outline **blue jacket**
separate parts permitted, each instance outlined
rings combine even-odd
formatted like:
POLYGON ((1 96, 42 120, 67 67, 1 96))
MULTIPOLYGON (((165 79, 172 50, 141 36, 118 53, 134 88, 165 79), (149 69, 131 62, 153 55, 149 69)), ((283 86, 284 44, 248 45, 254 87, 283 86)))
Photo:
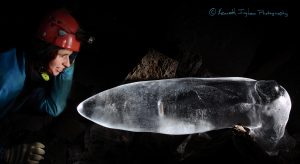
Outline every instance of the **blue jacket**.
MULTIPOLYGON (((30 68, 26 70, 26 61, 26 56, 24 52, 18 52, 15 48, 9 50, 5 52, 0 53, 0 120, 10 113, 20 110, 26 112, 25 110, 41 113, 47 114, 51 116, 58 116, 64 109, 66 105, 67 99, 71 89, 73 75, 74 69, 74 64, 61 73, 57 76, 51 77, 50 81, 44 81, 38 73, 30 72, 30 68)), ((4 153, 4 145, 0 144, 0 163, 4 162, 3 161, 4 153)))
POLYGON ((74 69, 74 64, 61 73, 57 76, 53 77, 48 81, 43 81, 40 76, 30 76, 30 78, 27 77, 29 73, 26 70, 26 56, 24 52, 17 52, 16 48, 2 53, 0 53, 0 120, 7 114, 11 112, 21 110, 21 109, 28 110, 28 108, 24 109, 24 106, 28 107, 32 110, 50 115, 51 116, 58 116, 64 109, 66 105, 67 99, 71 89, 73 75, 74 69))

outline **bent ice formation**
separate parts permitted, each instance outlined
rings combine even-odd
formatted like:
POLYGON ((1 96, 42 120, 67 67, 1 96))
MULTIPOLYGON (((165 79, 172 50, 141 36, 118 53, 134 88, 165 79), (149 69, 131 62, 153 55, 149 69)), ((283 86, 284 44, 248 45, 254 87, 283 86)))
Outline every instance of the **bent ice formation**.
POLYGON ((226 128, 230 128, 237 124, 240 124, 250 129, 250 134, 254 139, 268 154, 273 155, 278 152, 278 144, 285 134, 285 130, 291 108, 291 101, 288 92, 274 81, 257 81, 252 79, 240 77, 230 77, 226 78, 178 78, 136 82, 122 85, 101 92, 87 99, 79 104, 77 108, 78 112, 84 117, 98 124, 109 128, 137 132, 149 132, 175 135, 199 133, 226 128))

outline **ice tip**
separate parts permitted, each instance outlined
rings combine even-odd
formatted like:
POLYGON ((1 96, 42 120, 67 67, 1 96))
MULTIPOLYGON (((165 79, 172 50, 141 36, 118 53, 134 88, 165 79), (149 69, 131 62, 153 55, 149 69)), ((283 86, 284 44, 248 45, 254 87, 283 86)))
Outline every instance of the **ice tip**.
POLYGON ((77 109, 78 110, 82 109, 83 107, 83 102, 82 102, 78 104, 77 109))
POLYGON ((79 102, 79 106, 78 104, 77 109, 78 113, 82 115, 83 103, 82 101, 80 104, 79 102))
POLYGON ((88 98, 80 103, 78 104, 77 109, 78 113, 82 116, 86 118, 90 119, 93 114, 94 113, 96 108, 97 108, 97 105, 99 105, 95 99, 95 98, 93 95, 92 97, 88 98))

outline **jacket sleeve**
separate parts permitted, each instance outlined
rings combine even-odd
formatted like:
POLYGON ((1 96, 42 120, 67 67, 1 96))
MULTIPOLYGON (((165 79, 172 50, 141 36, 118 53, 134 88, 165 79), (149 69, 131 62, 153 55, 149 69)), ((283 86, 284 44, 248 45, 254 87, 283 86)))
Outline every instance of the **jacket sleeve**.
POLYGON ((32 90, 31 96, 29 96, 29 100, 30 104, 34 106, 34 108, 35 108, 41 112, 46 113, 51 116, 57 117, 55 116, 57 116, 63 111, 66 106, 68 97, 70 93, 71 89, 73 76, 74 68, 74 62, 71 67, 67 68, 61 73, 53 78, 50 82, 50 86, 45 88, 43 87, 36 88, 32 90))
POLYGON ((7 114, 11 111, 10 108, 11 104, 13 104, 15 99, 16 99, 23 89, 24 85, 24 82, 26 78, 25 65, 25 59, 23 55, 17 55, 17 51, 16 48, 15 48, 2 52, 0 52, 0 119, 2 119, 7 114))

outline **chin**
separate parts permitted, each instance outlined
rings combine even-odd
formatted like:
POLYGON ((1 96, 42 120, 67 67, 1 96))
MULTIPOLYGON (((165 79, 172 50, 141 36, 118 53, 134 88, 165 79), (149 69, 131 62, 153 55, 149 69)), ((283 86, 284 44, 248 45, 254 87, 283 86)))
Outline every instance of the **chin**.
POLYGON ((53 71, 51 74, 54 76, 56 76, 60 74, 60 72, 53 71))

